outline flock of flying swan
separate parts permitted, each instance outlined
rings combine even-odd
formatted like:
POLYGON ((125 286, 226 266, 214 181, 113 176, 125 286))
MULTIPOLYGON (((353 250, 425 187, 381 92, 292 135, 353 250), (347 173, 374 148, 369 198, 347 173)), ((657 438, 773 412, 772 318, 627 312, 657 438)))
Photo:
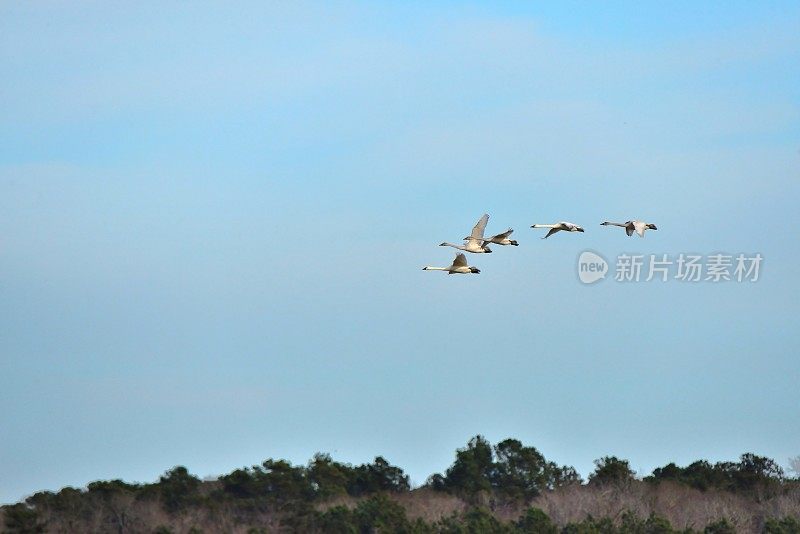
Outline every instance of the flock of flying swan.
MULTIPOLYGON (((484 232, 489 218, 489 214, 484 214, 473 228, 470 235, 464 238, 464 245, 459 245, 443 241, 439 246, 448 246, 463 251, 473 253, 492 253, 487 244, 495 244, 504 246, 509 245, 518 246, 518 242, 508 238, 514 231, 510 228, 504 232, 488 237, 484 237, 484 232)), ((445 271, 449 274, 478 274, 482 272, 476 267, 468 265, 465 254, 461 252, 456 254, 452 265, 445 267, 424 266, 422 270, 434 270, 445 271)), ((607 226, 618 226, 624 228, 629 237, 635 232, 642 238, 647 229, 657 230, 656 225, 642 221, 631 220, 623 223, 605 221, 600 225, 607 226)), ((553 224, 534 224, 530 228, 548 228, 549 232, 541 239, 546 239, 559 231, 574 232, 584 232, 583 227, 570 222, 563 221, 553 224)))

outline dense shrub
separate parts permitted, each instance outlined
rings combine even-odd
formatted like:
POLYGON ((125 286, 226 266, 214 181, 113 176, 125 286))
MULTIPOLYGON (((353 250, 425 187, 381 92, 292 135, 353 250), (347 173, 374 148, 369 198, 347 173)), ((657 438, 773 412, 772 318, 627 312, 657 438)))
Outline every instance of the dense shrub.
MULTIPOLYGON (((800 520, 792 517, 786 517, 780 520, 776 519, 770 519, 766 521, 764 531, 767 534, 800 534, 800 520)), ((798 512, 800 515, 800 510, 798 512)))
POLYGON ((542 510, 537 508, 528 508, 522 517, 515 523, 516 531, 529 534, 558 534, 558 528, 542 510))

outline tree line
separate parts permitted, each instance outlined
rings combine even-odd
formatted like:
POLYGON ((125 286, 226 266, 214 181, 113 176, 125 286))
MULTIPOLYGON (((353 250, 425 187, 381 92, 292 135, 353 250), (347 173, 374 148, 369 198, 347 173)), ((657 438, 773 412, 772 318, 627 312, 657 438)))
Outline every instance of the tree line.
MULTIPOLYGON (((711 463, 702 459, 683 467, 670 463, 653 471, 650 475, 638 478, 626 460, 607 455, 595 461, 595 468, 585 482, 573 467, 549 462, 536 448, 510 438, 493 445, 480 435, 455 452, 454 462, 442 473, 432 474, 420 488, 412 489, 405 471, 379 456, 370 463, 356 465, 335 461, 329 454, 317 453, 306 465, 293 465, 285 460, 267 459, 260 464, 241 468, 212 480, 202 480, 181 466, 170 469, 154 483, 135 484, 117 480, 91 482, 85 489, 66 487, 57 492, 41 491, 16 504, 0 508, 5 532, 196 532, 224 530, 243 532, 329 532, 333 533, 400 532, 416 533, 533 532, 553 534, 710 532, 719 533, 754 530, 763 532, 800 534, 800 479, 787 476, 774 460, 747 452, 736 461, 711 463), (735 496, 737 506, 765 511, 743 526, 723 516, 703 525, 673 526, 665 516, 622 510, 613 517, 587 516, 566 521, 554 519, 534 504, 552 495, 595 495, 599 498, 637 493, 663 484, 693 492, 735 496), (426 503, 447 502, 451 513, 426 513, 426 503), (768 505, 780 502, 771 508, 788 514, 771 513, 768 505)), ((550 514, 561 517, 558 506, 550 506, 550 514)))

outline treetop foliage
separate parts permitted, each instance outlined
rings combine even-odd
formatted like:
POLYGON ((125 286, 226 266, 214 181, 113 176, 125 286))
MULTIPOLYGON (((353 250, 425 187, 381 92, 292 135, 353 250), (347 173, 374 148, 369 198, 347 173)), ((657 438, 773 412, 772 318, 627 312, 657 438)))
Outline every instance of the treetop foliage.
POLYGON ((655 482, 670 480, 701 490, 716 489, 738 492, 768 494, 779 490, 785 479, 783 470, 774 460, 749 453, 741 455, 739 462, 719 462, 713 465, 704 460, 694 462, 687 466, 682 468, 672 463, 654 470, 651 476, 644 479, 655 482))
POLYGON ((561 467, 553 462, 548 462, 536 448, 525 446, 517 439, 506 439, 493 447, 483 436, 478 435, 471 439, 465 448, 457 449, 455 461, 446 471, 444 476, 436 474, 429 478, 428 484, 435 489, 450 491, 462 495, 474 495, 480 492, 498 492, 508 499, 533 498, 543 491, 582 481, 573 467, 561 467))
POLYGON ((589 475, 589 483, 599 485, 613 484, 622 485, 630 483, 635 478, 635 472, 631 469, 627 460, 621 460, 614 456, 606 456, 594 461, 596 468, 593 473, 589 475))

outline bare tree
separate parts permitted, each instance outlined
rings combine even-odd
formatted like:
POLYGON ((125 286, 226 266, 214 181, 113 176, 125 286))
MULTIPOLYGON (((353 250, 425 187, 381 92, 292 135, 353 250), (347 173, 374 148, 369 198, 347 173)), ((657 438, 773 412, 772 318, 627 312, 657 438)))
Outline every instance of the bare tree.
POLYGON ((797 478, 800 478, 800 455, 789 459, 789 470, 793 472, 797 478))

